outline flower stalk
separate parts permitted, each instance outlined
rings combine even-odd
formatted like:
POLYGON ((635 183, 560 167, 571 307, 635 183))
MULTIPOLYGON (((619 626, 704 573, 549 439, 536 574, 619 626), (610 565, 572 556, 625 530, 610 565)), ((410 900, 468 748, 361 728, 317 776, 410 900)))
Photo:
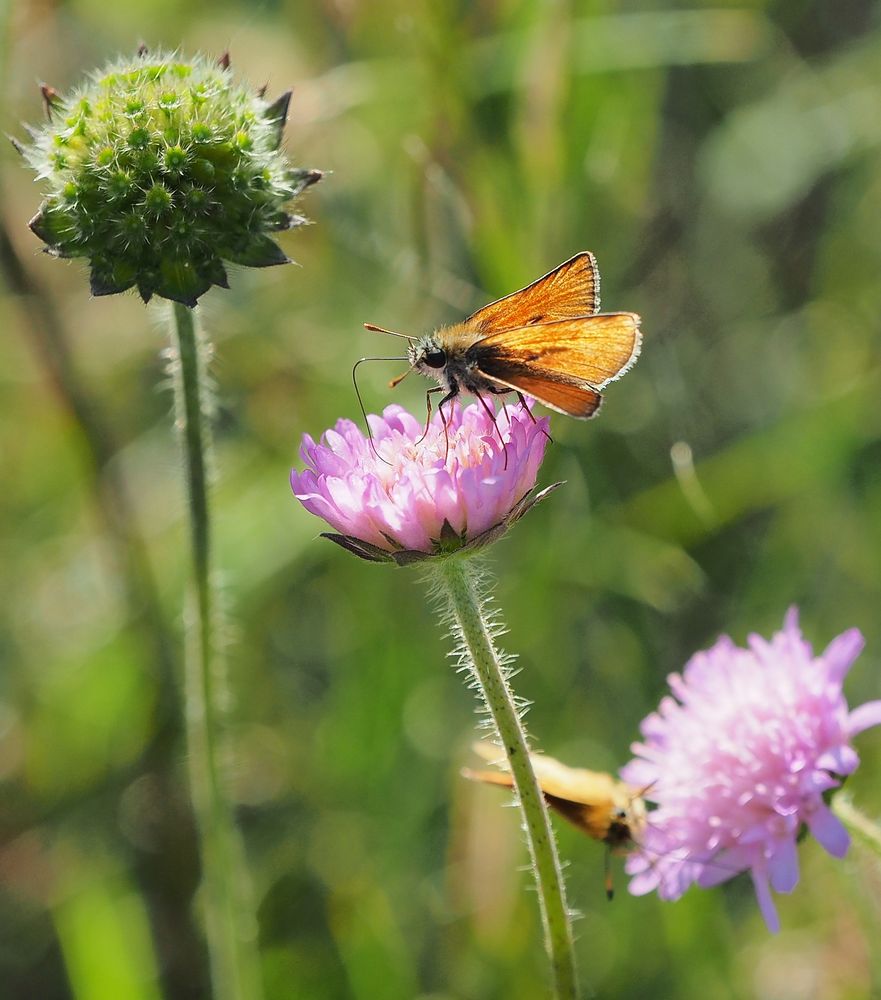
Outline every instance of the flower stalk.
POLYGON ((203 882, 203 910, 214 994, 218 1000, 253 1000, 261 996, 259 960, 256 945, 256 924, 249 901, 249 887, 242 843, 225 789, 219 742, 219 694, 223 684, 222 667, 215 637, 216 603, 212 580, 210 518, 209 513, 209 467, 211 448, 207 370, 207 345, 196 324, 193 310, 174 302, 172 363, 175 391, 176 425, 179 430, 187 489, 191 545, 192 575, 187 617, 188 630, 185 663, 186 726, 191 794, 199 834, 203 882))
POLYGON ((494 626, 488 621, 473 560, 456 556, 427 563, 437 591, 448 608, 453 624, 453 634, 461 641, 458 651, 462 665, 469 669, 494 725, 497 738, 504 750, 513 779, 536 884, 546 945, 551 962, 555 996, 560 1000, 577 997, 577 982, 570 917, 567 908, 561 867, 547 809, 531 765, 528 746, 519 711, 509 684, 504 656, 497 649, 493 640, 494 626))

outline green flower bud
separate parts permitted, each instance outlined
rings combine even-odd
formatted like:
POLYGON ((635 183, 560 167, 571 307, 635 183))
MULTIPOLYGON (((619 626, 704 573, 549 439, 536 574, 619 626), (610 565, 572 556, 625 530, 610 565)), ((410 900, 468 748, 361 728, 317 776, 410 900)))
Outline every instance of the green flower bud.
POLYGON ((86 257, 90 263, 92 293, 100 296, 137 288, 145 302, 156 294, 191 306, 213 285, 228 287, 223 260, 255 268, 289 262, 270 234, 302 224, 306 219, 287 210, 290 202, 323 175, 318 171, 292 168, 279 149, 291 93, 271 103, 234 80, 226 58, 214 64, 200 57, 185 62, 172 54, 140 53, 134 58, 112 64, 67 97, 43 86, 43 97, 50 120, 41 129, 31 130, 31 144, 15 144, 50 190, 29 227, 59 257, 86 257))

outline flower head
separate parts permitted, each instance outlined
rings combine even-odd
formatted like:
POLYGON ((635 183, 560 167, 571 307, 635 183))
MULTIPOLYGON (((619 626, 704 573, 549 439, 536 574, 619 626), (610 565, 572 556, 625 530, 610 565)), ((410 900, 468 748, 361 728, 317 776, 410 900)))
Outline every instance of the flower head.
POLYGON ((307 509, 327 521, 338 532, 323 535, 365 559, 403 564, 489 544, 549 491, 532 494, 547 440, 548 418, 534 418, 529 410, 518 405, 504 406, 494 418, 478 403, 463 408, 457 403, 444 411, 446 427, 437 412, 427 428, 399 405, 388 405, 381 416, 368 416, 372 443, 354 422, 342 419, 317 442, 305 434, 300 451, 306 470, 290 474, 293 493, 307 509))
POLYGON ((629 784, 646 789, 644 795, 658 805, 649 815, 641 847, 628 860, 632 894, 657 890, 662 899, 678 899, 693 882, 705 888, 723 882, 739 872, 750 871, 761 910, 770 930, 780 927, 770 891, 792 892, 798 880, 797 840, 804 826, 836 858, 844 855, 849 845, 849 834, 824 802, 824 795, 857 767, 859 759, 851 744, 853 735, 881 722, 881 700, 849 711, 842 690, 843 680, 864 645, 861 633, 853 628, 835 638, 817 658, 799 629, 797 609, 789 610, 782 629, 769 641, 751 634, 746 650, 737 647, 729 637, 721 637, 710 650, 694 655, 681 674, 668 677, 672 693, 640 726, 645 741, 632 745, 636 757, 620 773, 629 784))
POLYGON ((213 284, 228 287, 223 261, 261 268, 289 260, 269 235, 302 224, 305 220, 286 211, 287 203, 321 176, 320 172, 291 168, 279 149, 291 92, 271 103, 233 79, 227 56, 215 64, 201 57, 185 60, 171 54, 150 55, 142 48, 136 57, 111 64, 66 97, 43 86, 49 122, 32 133, 32 142, 20 150, 49 190, 30 227, 56 257, 86 257, 90 266, 92 294, 101 296, 137 287, 146 302, 154 294, 191 305, 213 284))

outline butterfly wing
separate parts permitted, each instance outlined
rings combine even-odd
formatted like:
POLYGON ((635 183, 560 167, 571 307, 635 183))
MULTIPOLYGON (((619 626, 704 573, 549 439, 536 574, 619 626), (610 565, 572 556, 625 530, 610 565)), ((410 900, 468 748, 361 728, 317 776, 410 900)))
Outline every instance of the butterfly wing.
POLYGON ((528 286, 491 303, 472 314, 463 325, 481 334, 520 327, 592 315, 598 312, 600 280, 595 258, 590 252, 581 252, 528 286))
POLYGON ((490 376, 491 382, 503 387, 520 392, 563 414, 582 419, 588 419, 594 415, 602 403, 602 395, 596 390, 580 384, 574 380, 570 382, 556 376, 552 379, 540 373, 523 373, 513 377, 503 379, 496 376, 490 376))
MULTIPOLYGON (((594 839, 604 841, 608 838, 617 808, 628 805, 631 795, 629 788, 609 774, 571 767, 549 756, 542 754, 530 754, 530 760, 538 783, 549 805, 577 827, 594 839)), ((479 743, 473 747, 479 755, 505 769, 500 771, 465 772, 470 779, 506 787, 513 787, 513 778, 500 754, 499 748, 489 743, 479 743)))
MULTIPOLYGON (((608 838, 612 823, 612 805, 608 800, 587 804, 572 801, 553 794, 544 789, 539 780, 543 794, 548 805, 583 832, 595 840, 604 841, 608 838)), ((512 775, 506 772, 476 771, 465 769, 462 773, 469 779, 508 788, 514 788, 512 775)))
POLYGON ((597 410, 601 402, 600 389, 625 373, 636 361, 641 346, 640 317, 632 313, 611 313, 518 327, 493 333, 479 340, 469 348, 468 355, 482 374, 492 381, 531 396, 546 405, 571 416, 587 418, 597 410))
MULTIPOLYGON (((544 792, 576 802, 590 804, 600 799, 612 799, 614 787, 621 784, 608 773, 596 772, 581 768, 573 768, 544 753, 530 753, 529 758, 539 784, 544 792)), ((487 762, 501 770, 481 773, 475 777, 497 784, 511 786, 513 781, 505 754, 499 746, 489 741, 480 741, 472 744, 472 750, 487 762)))
POLYGON ((610 774, 570 767, 553 758, 540 754, 529 755, 539 784, 544 793, 574 803, 585 805, 593 805, 612 802, 617 782, 610 774))

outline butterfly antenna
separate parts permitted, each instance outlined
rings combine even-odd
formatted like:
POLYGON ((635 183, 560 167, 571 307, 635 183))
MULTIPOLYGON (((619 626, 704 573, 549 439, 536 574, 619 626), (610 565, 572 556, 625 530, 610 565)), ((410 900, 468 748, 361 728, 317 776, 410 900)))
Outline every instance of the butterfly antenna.
POLYGON ((364 323, 363 325, 365 329, 405 339, 412 343, 418 338, 403 334, 369 323, 364 323))
POLYGON ((388 465, 392 465, 379 454, 376 447, 361 393, 357 381, 357 369, 362 363, 370 361, 395 361, 406 360, 406 358, 394 357, 390 358, 382 357, 362 357, 353 365, 352 372, 352 379, 356 395, 367 431, 367 435, 370 448, 376 458, 388 465))

